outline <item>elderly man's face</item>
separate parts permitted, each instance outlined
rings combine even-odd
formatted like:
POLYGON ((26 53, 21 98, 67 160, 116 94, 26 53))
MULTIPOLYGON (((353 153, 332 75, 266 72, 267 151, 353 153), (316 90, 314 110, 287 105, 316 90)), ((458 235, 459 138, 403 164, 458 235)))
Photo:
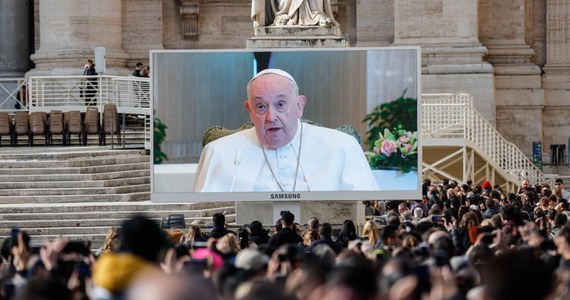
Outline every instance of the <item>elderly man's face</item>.
POLYGON ((255 79, 249 86, 249 99, 245 101, 245 106, 250 115, 250 119, 254 123, 257 136, 262 144, 271 148, 276 149, 284 146, 291 142, 297 131, 298 127, 297 120, 302 116, 304 107, 306 100, 304 96, 299 95, 295 90, 293 82, 282 76, 275 74, 266 74, 255 79))

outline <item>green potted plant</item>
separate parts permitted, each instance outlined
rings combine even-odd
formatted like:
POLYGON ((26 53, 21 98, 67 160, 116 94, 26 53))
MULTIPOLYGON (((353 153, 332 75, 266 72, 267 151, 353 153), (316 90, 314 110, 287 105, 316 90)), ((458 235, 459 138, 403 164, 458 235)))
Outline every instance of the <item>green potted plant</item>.
POLYGON ((373 111, 365 116, 363 122, 367 122, 368 127, 366 143, 370 148, 366 153, 369 163, 372 169, 398 169, 405 173, 407 173, 417 168, 418 133, 417 132, 417 99, 405 97, 406 89, 401 96, 393 101, 381 104, 375 107, 373 111))
POLYGON ((154 164, 160 164, 164 161, 168 159, 167 155, 161 150, 161 144, 164 140, 166 136, 167 125, 163 123, 160 119, 155 116, 153 121, 154 125, 153 132, 153 151, 154 149, 153 158, 154 164))

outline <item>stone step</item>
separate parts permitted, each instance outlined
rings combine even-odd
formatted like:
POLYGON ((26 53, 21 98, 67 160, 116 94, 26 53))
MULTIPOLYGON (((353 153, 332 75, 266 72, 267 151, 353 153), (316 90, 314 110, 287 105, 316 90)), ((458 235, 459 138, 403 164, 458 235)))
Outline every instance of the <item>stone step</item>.
MULTIPOLYGON (((165 211, 153 213, 141 213, 132 211, 119 214, 106 215, 100 214, 76 214, 76 218, 71 218, 67 216, 63 219, 39 219, 35 220, 31 219, 5 220, 0 221, 0 235, 3 234, 2 228, 19 228, 23 229, 30 228, 67 227, 86 227, 109 226, 119 226, 122 221, 130 218, 136 215, 143 215, 158 222, 172 214, 184 214, 187 227, 194 220, 200 220, 209 225, 212 221, 212 217, 205 217, 198 211, 184 213, 171 211, 165 211)), ((227 214, 227 210, 224 209, 227 221, 235 220, 235 213, 227 214)), ((212 213, 222 212, 222 209, 212 209, 212 213)))
POLYGON ((6 175, 0 175, 0 182, 31 182, 44 181, 75 181, 98 180, 108 180, 125 178, 134 177, 139 177, 150 176, 150 167, 149 169, 122 171, 111 172, 95 174, 56 174, 58 175, 50 174, 28 175, 14 175, 10 176, 6 175))
POLYGON ((35 168, 0 168, 0 174, 7 175, 27 175, 50 174, 87 174, 111 172, 130 170, 150 169, 150 162, 139 162, 137 163, 132 163, 109 165, 96 166, 78 167, 61 167, 35 168))
POLYGON ((140 192, 150 192, 150 184, 145 184, 111 187, 76 187, 74 183, 73 185, 65 188, 34 189, 0 189, 0 197, 5 196, 30 196, 53 195, 83 195, 106 194, 122 194, 140 192))
POLYGON ((0 216, 17 213, 25 214, 30 213, 75 213, 98 212, 127 212, 135 211, 143 213, 162 211, 179 211, 181 212, 202 210, 206 211, 221 208, 225 210, 234 209, 234 202, 208 202, 186 203, 154 203, 150 201, 128 202, 117 203, 115 202, 102 201, 91 203, 51 203, 47 202, 40 206, 33 204, 7 204, 0 207, 0 216))
MULTIPOLYGON (((53 235, 36 235, 38 236, 31 235, 31 243, 41 244, 44 241, 52 241, 58 238, 65 238, 69 240, 80 241, 91 241, 91 250, 95 250, 102 246, 105 239, 106 234, 93 234, 89 235, 79 234, 68 234, 64 235, 60 234, 55 234, 53 235)), ((7 237, 0 237, 2 239, 7 237)))
POLYGON ((76 158, 85 159, 92 157, 112 156, 119 155, 127 156, 144 155, 148 155, 148 151, 143 149, 111 149, 111 146, 89 146, 85 147, 63 146, 57 146, 53 146, 44 148, 32 148, 10 147, 0 148, 0 161, 5 160, 67 160, 76 158))
POLYGON ((133 193, 117 195, 105 194, 81 195, 72 196, 64 195, 52 195, 44 196, 46 195, 22 196, 4 196, 0 197, 0 205, 9 204, 26 204, 35 203, 39 204, 52 203, 75 203, 98 202, 110 202, 133 201, 139 201, 150 200, 150 192, 137 192, 133 193))
POLYGON ((150 177, 145 176, 143 177, 135 177, 119 179, 91 181, 76 181, 72 182, 62 181, 47 181, 25 182, 0 182, 0 190, 5 189, 41 189, 64 188, 68 188, 72 184, 74 188, 99 187, 113 187, 142 184, 150 184, 150 177))
POLYGON ((83 167, 105 165, 140 163, 149 162, 151 156, 145 155, 136 156, 120 155, 116 155, 114 156, 109 156, 89 158, 79 158, 68 160, 11 160, 1 161, 2 169, 17 168, 52 168, 75 167, 83 167))
POLYGON ((6 222, 56 221, 64 222, 69 221, 77 221, 102 218, 121 219, 126 219, 135 215, 141 214, 153 218, 159 218, 166 217, 171 214, 183 214, 188 219, 203 219, 207 223, 211 221, 211 217, 217 212, 229 214, 234 214, 235 210, 234 207, 223 207, 200 210, 192 210, 188 211, 174 210, 146 211, 140 211, 135 207, 128 211, 103 211, 81 212, 67 212, 63 213, 57 212, 45 212, 23 213, 5 213, 0 216, 0 227, 7 227, 6 222))
MULTIPOLYGON (((52 235, 58 236, 65 235, 74 235, 78 234, 87 235, 105 235, 112 226, 119 227, 126 219, 113 219, 91 220, 74 221, 72 220, 59 223, 47 221, 43 222, 36 221, 28 223, 24 222, 17 223, 13 222, 5 223, 6 227, 2 226, 0 229, 0 239, 5 238, 10 236, 12 228, 18 228, 26 232, 35 239, 39 236, 52 235)), ((235 221, 235 215, 226 215, 226 221, 230 223, 235 221)), ((192 218, 186 218, 186 229, 194 219, 192 218)), ((158 224, 161 223, 162 218, 150 218, 158 224)), ((211 221, 211 217, 206 220, 201 219, 199 220, 211 221)))

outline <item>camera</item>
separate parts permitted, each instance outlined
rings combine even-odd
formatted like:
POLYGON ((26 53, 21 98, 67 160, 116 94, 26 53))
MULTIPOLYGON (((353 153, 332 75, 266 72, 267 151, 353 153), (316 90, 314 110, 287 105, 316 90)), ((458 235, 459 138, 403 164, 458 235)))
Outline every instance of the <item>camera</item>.
POLYGON ((433 215, 431 216, 432 222, 441 222, 442 218, 442 215, 433 215))

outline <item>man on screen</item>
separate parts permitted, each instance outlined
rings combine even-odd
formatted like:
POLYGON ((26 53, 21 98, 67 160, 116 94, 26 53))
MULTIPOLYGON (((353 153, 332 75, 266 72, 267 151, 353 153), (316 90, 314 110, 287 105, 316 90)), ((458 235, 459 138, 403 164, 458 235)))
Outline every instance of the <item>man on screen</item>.
POLYGON ((248 98, 245 102, 245 107, 249 114, 254 127, 221 138, 206 145, 202 152, 197 170, 194 192, 266 191, 323 191, 346 190, 378 190, 376 182, 362 150, 354 137, 342 132, 301 122, 306 99, 299 91, 297 84, 290 74, 278 69, 266 69, 253 77, 247 85, 248 98))

